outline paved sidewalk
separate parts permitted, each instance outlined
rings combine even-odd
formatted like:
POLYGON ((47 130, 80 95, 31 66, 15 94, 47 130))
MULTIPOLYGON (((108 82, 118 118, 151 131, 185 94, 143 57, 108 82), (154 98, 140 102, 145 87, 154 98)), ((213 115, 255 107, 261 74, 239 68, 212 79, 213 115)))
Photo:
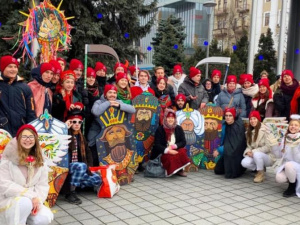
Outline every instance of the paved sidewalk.
POLYGON ((120 192, 111 199, 100 199, 96 197, 95 193, 82 193, 80 197, 84 202, 78 206, 66 203, 61 196, 53 209, 57 211, 52 225, 59 224, 70 224, 74 225, 83 224, 93 225, 102 224, 115 224, 119 225, 126 224, 134 225, 147 224, 159 225, 172 224, 198 224, 202 225, 215 224, 237 224, 241 225, 254 224, 267 225, 282 224, 300 224, 299 207, 300 199, 296 197, 288 198, 282 197, 282 192, 287 188, 287 184, 279 184, 275 183, 275 175, 270 167, 267 172, 267 179, 264 183, 258 184, 253 183, 254 173, 247 172, 243 177, 236 179, 226 179, 222 176, 213 175, 213 171, 200 170, 199 172, 189 173, 187 178, 175 176, 170 178, 158 179, 144 178, 142 173, 135 175, 135 180, 131 185, 121 186, 120 192))

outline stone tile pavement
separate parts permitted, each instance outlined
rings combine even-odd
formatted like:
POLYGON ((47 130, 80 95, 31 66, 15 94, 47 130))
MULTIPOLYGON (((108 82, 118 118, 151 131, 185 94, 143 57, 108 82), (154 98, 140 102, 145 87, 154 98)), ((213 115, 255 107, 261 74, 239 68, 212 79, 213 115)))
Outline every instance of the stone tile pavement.
POLYGON ((168 178, 158 179, 144 178, 142 173, 135 175, 135 181, 129 185, 121 186, 120 192, 111 199, 100 199, 96 197, 95 193, 89 192, 81 192, 80 197, 84 202, 78 206, 66 203, 61 195, 56 206, 52 209, 56 211, 54 220, 50 225, 64 224, 77 225, 82 224, 93 225, 104 224, 119 225, 128 224, 132 225, 149 224, 157 225, 174 224, 198 224, 202 225, 217 224, 222 224, 226 225, 233 224, 243 225, 254 224, 266 225, 285 224, 300 224, 299 207, 300 200, 298 197, 286 198, 282 197, 282 192, 286 189, 287 184, 276 184, 272 167, 267 169, 267 179, 264 183, 258 184, 253 183, 254 173, 247 172, 241 178, 235 179, 226 179, 222 176, 214 175, 213 171, 200 170, 199 172, 189 173, 187 178, 175 176, 168 178))

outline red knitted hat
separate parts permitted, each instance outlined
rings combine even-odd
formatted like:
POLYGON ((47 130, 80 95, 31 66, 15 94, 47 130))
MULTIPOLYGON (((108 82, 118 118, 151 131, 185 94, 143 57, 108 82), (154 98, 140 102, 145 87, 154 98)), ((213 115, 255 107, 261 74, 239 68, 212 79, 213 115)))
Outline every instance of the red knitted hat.
MULTIPOLYGON (((133 65, 128 68, 131 74, 132 76, 136 70, 136 66, 134 65, 133 65)), ((137 67, 138 72, 139 70, 141 69, 137 67)))
POLYGON ((128 77, 126 73, 119 72, 118 74, 117 72, 116 79, 116 84, 122 79, 124 78, 125 79, 128 81, 128 77))
POLYGON ((191 67, 190 70, 189 77, 192 78, 197 75, 200 74, 201 75, 202 74, 201 71, 202 70, 200 70, 195 67, 191 67))
POLYGON ((82 69, 82 71, 84 67, 83 64, 80 60, 76 59, 72 59, 70 62, 69 69, 70 70, 82 69))
POLYGON ((173 112, 168 112, 167 116, 166 117, 166 118, 171 117, 176 118, 176 114, 173 112))
POLYGON ((236 109, 234 108, 225 108, 224 113, 224 115, 228 112, 232 114, 235 119, 236 115, 236 109))
POLYGON ((106 96, 107 92, 111 90, 113 90, 117 92, 117 87, 116 86, 111 84, 107 84, 106 86, 105 84, 104 91, 104 96, 106 96))
POLYGON ((261 117, 259 111, 251 111, 249 115, 249 120, 251 117, 255 117, 256 118, 261 122, 261 117))
POLYGON ((241 74, 240 77, 239 84, 243 85, 246 81, 250 82, 252 85, 254 83, 253 78, 254 77, 250 74, 241 74))
POLYGON ((181 65, 175 65, 173 68, 173 75, 174 75, 178 72, 182 74, 183 72, 181 65))
POLYGON ((222 75, 220 70, 215 69, 212 71, 211 78, 213 78, 215 76, 219 76, 220 79, 222 75))
POLYGON ((8 55, 1 57, 0 64, 0 68, 2 73, 9 64, 14 64, 18 67, 19 65, 18 60, 13 57, 9 55, 8 55))
POLYGON ((263 85, 264 86, 268 88, 266 89, 270 89, 269 82, 270 81, 266 78, 262 78, 264 79, 260 79, 258 85, 259 87, 263 85))
POLYGON ((59 74, 63 71, 62 70, 61 66, 57 60, 50 60, 49 63, 52 64, 55 68, 54 74, 59 74))
POLYGON ((288 75, 291 76, 292 80, 294 77, 294 75, 292 71, 290 70, 283 70, 281 76, 282 80, 283 79, 284 75, 288 75))
POLYGON ((185 103, 186 101, 186 96, 183 94, 178 94, 175 98, 175 102, 176 102, 180 99, 182 99, 185 103))
POLYGON ((99 62, 96 62, 95 66, 95 70, 94 68, 95 72, 96 72, 102 69, 106 72, 105 73, 107 72, 107 68, 106 67, 103 63, 99 62))
POLYGON ((27 129, 32 130, 37 136, 37 132, 35 128, 34 126, 33 128, 33 126, 29 124, 24 124, 26 125, 23 125, 19 128, 17 132, 16 137, 18 139, 20 134, 21 134, 23 130, 27 129))
POLYGON ((236 84, 237 83, 237 79, 235 75, 229 75, 226 80, 226 82, 227 84, 231 82, 234 82, 236 84))
POLYGON ((65 67, 67 63, 65 59, 64 58, 58 57, 57 60, 57 62, 62 61, 64 63, 65 67))
POLYGON ((96 78, 96 74, 93 68, 89 67, 87 69, 87 77, 92 77, 96 78))
POLYGON ((50 63, 42 63, 40 69, 41 76, 44 72, 45 72, 49 70, 53 72, 54 74, 56 70, 54 66, 50 63))
POLYGON ((75 80, 76 75, 75 74, 72 70, 66 70, 68 71, 63 71, 60 76, 60 80, 62 84, 66 79, 71 79, 75 80))
POLYGON ((127 69, 125 65, 121 63, 117 62, 114 67, 114 73, 118 67, 122 67, 124 69, 124 73, 127 73, 127 69))

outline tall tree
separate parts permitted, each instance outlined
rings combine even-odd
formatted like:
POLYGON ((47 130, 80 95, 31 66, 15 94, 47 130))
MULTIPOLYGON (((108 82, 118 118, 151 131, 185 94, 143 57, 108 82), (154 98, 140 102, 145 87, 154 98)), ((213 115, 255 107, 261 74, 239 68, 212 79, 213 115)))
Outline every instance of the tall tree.
POLYGON ((255 56, 254 65, 254 78, 257 79, 259 78, 260 74, 263 70, 266 70, 269 74, 269 79, 270 79, 272 83, 275 79, 276 64, 277 64, 276 52, 274 48, 274 41, 273 41, 271 29, 269 28, 267 31, 266 36, 264 33, 260 36, 258 52, 255 56))
POLYGON ((249 44, 247 31, 244 31, 244 35, 238 40, 236 46, 236 50, 232 53, 236 55, 240 62, 244 64, 245 68, 247 68, 248 52, 248 48, 249 44))
POLYGON ((177 18, 172 15, 166 20, 161 20, 155 37, 151 40, 153 40, 152 44, 154 48, 153 62, 155 66, 163 66, 167 75, 170 75, 174 65, 178 63, 182 63, 184 60, 184 42, 186 35, 184 32, 185 27, 182 24, 181 18, 177 18))

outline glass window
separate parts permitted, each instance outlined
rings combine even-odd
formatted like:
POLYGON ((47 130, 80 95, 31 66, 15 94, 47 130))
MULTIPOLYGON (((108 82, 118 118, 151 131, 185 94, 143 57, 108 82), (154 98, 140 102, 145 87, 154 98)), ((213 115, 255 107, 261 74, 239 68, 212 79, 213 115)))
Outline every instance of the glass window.
POLYGON ((222 27, 222 21, 220 20, 218 20, 218 29, 221 29, 222 27))
POLYGON ((269 26, 270 16, 270 12, 266 12, 264 15, 264 26, 269 26))
POLYGON ((238 8, 239 4, 239 0, 235 0, 235 8, 238 8))
POLYGON ((227 0, 224 0, 223 6, 224 12, 227 8, 227 0))

